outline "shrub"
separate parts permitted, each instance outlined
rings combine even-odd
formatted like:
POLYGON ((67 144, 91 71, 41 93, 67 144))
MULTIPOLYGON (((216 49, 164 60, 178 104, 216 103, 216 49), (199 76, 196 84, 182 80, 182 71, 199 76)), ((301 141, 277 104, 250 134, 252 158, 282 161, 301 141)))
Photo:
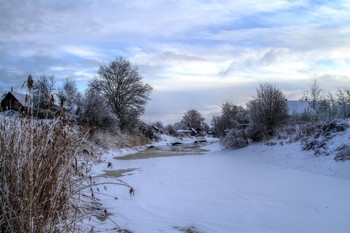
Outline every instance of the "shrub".
POLYGON ((300 124, 297 130, 294 141, 299 140, 301 141, 301 148, 304 150, 313 150, 315 155, 329 155, 329 149, 327 145, 329 140, 333 138, 335 133, 344 131, 349 127, 348 123, 343 122, 331 121, 326 121, 322 122, 311 122, 300 124))
POLYGON ((92 207, 82 203, 81 190, 85 188, 84 184, 87 170, 83 165, 83 163, 79 164, 77 156, 84 141, 78 131, 71 128, 58 119, 55 119, 49 123, 25 119, 14 118, 12 119, 0 119, 0 232, 71 232, 81 227, 77 224, 78 220, 86 214, 92 212, 92 207))
POLYGON ((334 159, 337 161, 341 161, 350 160, 350 146, 347 145, 343 145, 338 148, 337 147, 338 152, 335 157, 334 159))
POLYGON ((258 124, 250 123, 245 130, 247 137, 251 139, 252 141, 257 142, 258 142, 263 140, 265 135, 264 134, 265 131, 263 126, 260 124, 258 124))
POLYGON ((221 144, 227 149, 236 149, 246 147, 248 144, 248 140, 243 130, 231 129, 227 134, 227 135, 221 138, 221 144))
POLYGON ((89 89, 86 93, 84 103, 79 116, 78 120, 79 124, 90 127, 97 128, 103 130, 112 132, 119 131, 118 123, 118 119, 116 115, 112 113, 112 112, 105 98, 94 90, 89 89))

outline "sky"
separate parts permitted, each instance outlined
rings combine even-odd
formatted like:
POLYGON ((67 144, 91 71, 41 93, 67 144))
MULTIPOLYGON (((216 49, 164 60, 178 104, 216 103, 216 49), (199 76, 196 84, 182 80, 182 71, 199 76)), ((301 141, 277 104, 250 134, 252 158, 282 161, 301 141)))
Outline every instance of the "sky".
POLYGON ((287 99, 299 99, 315 79, 324 93, 341 89, 350 89, 350 1, 329 0, 188 0, 74 0, 0 0, 0 94, 9 91, 11 87, 20 92, 25 92, 20 88, 30 73, 35 79, 42 75, 54 75, 58 84, 67 78, 75 81, 81 91, 85 90, 90 80, 95 78, 100 65, 106 65, 118 57, 124 57, 138 67, 144 82, 149 84, 154 88, 143 119, 148 122, 159 121, 173 123, 180 120, 184 113, 190 109, 197 109, 209 122, 213 115, 219 115, 223 103, 228 102, 239 105, 245 105, 255 95, 257 87, 263 83, 271 83, 282 90, 287 99))

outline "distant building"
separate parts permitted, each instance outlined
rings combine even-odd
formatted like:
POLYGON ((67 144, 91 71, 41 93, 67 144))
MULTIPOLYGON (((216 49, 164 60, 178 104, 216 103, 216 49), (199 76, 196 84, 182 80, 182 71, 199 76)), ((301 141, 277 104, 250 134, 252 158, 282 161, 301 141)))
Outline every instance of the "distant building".
POLYGON ((307 100, 287 100, 288 113, 290 116, 297 115, 305 115, 303 114, 311 115, 315 115, 316 113, 316 112, 311 106, 309 101, 307 100))
POLYGON ((28 101, 25 100, 28 98, 26 94, 24 94, 16 92, 10 91, 1 102, 1 107, 3 111, 9 110, 22 111, 27 110, 28 106, 28 101))

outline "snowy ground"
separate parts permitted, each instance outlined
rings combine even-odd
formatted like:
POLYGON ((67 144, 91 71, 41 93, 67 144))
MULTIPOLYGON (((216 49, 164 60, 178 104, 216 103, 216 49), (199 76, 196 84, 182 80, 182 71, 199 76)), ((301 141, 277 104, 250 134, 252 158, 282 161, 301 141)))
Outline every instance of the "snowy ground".
MULTIPOLYGON (((136 191, 134 196, 130 196, 127 187, 114 185, 100 186, 96 196, 100 199, 110 215, 110 219, 100 222, 92 219, 89 223, 95 225, 96 232, 116 232, 113 221, 123 228, 135 233, 180 232, 181 228, 191 227, 193 232, 210 233, 256 232, 263 233, 282 232, 287 233, 297 232, 314 233, 343 233, 350 232, 350 162, 335 162, 332 157, 314 157, 311 152, 301 151, 299 145, 295 144, 268 146, 257 144, 239 150, 223 151, 217 142, 206 146, 210 151, 203 155, 196 155, 156 158, 136 160, 115 160, 112 156, 122 156, 133 151, 122 151, 106 154, 105 162, 94 167, 95 174, 101 173, 105 170, 137 169, 126 174, 121 179, 134 187, 136 191), (107 162, 113 162, 113 169, 107 168, 107 162)), ((349 133, 345 133, 334 139, 334 144, 342 140, 349 140, 349 133)), ((114 181, 116 178, 101 178, 97 181, 114 181)), ((167 138, 163 143, 170 143, 171 139, 167 138)))

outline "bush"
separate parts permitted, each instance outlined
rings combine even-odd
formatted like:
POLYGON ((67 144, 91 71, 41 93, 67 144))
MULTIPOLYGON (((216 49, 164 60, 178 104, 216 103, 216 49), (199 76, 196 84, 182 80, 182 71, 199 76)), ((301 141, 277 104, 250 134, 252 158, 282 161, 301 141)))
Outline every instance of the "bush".
POLYGON ((133 134, 136 135, 143 136, 147 138, 148 139, 152 140, 156 140, 156 141, 160 139, 160 136, 158 132, 151 126, 144 123, 141 123, 138 128, 134 130, 133 134))
POLYGON ((343 161, 350 160, 350 146, 346 145, 344 145, 340 146, 338 149, 337 148, 338 152, 335 157, 334 159, 337 161, 343 161))
POLYGON ((248 144, 248 140, 243 130, 231 129, 227 134, 227 135, 221 138, 221 144, 227 149, 236 149, 246 147, 248 144))
POLYGON ((257 142, 261 141, 266 137, 264 133, 265 132, 264 127, 260 124, 258 124, 250 123, 246 129, 245 130, 247 137, 251 139, 252 141, 257 142))
POLYGON ((345 131, 348 127, 349 129, 349 124, 345 122, 330 121, 327 121, 323 122, 310 122, 305 124, 301 124, 298 132, 300 137, 304 136, 312 136, 316 138, 318 138, 323 137, 327 139, 331 139, 332 138, 334 133, 339 132, 345 131))
POLYGON ((9 120, 0 119, 0 232, 71 232, 81 227, 77 223, 83 215, 92 212, 92 207, 82 204, 81 190, 83 189, 87 170, 83 164, 79 164, 77 156, 80 151, 83 139, 79 132, 66 125, 57 118, 49 123, 25 119, 14 118, 9 120))
POLYGON ((98 128, 90 128, 89 133, 89 138, 88 136, 89 141, 93 143, 98 147, 100 147, 106 149, 111 149, 130 148, 147 144, 151 142, 151 140, 147 137, 141 133, 137 134, 133 134, 128 132, 114 131, 114 132, 110 130, 102 130, 98 128))
POLYGON ((88 90, 86 94, 83 106, 78 119, 79 124, 90 127, 113 132, 119 131, 118 123, 118 119, 116 115, 112 113, 112 112, 106 101, 103 96, 99 95, 96 91, 92 90, 88 90))
POLYGON ((323 122, 309 122, 300 124, 295 126, 296 130, 296 133, 290 135, 291 141, 296 141, 300 140, 301 144, 301 148, 304 150, 313 150, 316 156, 321 155, 329 155, 329 149, 327 145, 329 140, 333 138, 335 133, 344 131, 349 128, 349 124, 345 122, 329 121, 325 121, 323 122))

